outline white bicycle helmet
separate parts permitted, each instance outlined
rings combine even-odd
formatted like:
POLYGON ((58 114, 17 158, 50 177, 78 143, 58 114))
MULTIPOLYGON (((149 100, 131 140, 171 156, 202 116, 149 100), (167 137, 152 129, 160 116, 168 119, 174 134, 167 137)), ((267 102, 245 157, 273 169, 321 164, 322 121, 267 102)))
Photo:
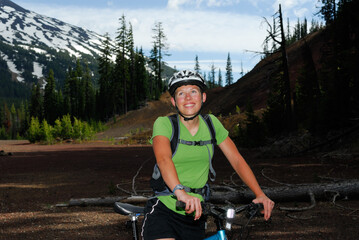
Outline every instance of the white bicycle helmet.
MULTIPOLYGON (((197 85, 201 90, 203 93, 207 88, 207 86, 205 81, 202 76, 198 73, 190 70, 183 70, 185 71, 181 71, 174 74, 169 81, 168 89, 172 97, 174 94, 177 88, 184 85, 197 85)), ((178 112, 184 119, 186 121, 192 120, 199 115, 203 105, 203 101, 200 109, 194 116, 190 117, 186 117, 181 113, 176 104, 176 109, 178 112)))
POLYGON ((176 89, 181 86, 186 85, 197 85, 202 91, 202 92, 206 90, 207 86, 205 81, 202 76, 198 73, 190 70, 186 70, 175 73, 170 79, 168 85, 168 89, 172 97, 174 94, 176 89))

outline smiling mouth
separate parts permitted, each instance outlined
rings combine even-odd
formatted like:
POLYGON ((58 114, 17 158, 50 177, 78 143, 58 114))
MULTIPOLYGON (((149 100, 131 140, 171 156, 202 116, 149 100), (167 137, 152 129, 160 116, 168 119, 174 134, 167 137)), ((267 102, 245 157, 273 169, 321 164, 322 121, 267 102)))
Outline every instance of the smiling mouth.
POLYGON ((195 106, 195 104, 185 104, 184 107, 191 107, 195 106))

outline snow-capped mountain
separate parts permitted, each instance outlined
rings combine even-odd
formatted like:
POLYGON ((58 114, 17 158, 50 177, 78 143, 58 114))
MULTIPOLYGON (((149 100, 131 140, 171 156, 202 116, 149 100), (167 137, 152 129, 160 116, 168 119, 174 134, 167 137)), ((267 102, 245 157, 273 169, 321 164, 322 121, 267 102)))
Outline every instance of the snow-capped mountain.
POLYGON ((19 63, 17 53, 21 52, 20 48, 26 50, 33 56, 32 77, 41 78, 43 75, 44 61, 36 61, 46 55, 46 61, 53 61, 57 58, 56 53, 61 54, 66 54, 70 56, 79 58, 85 55, 90 58, 93 57, 95 60, 98 55, 101 42, 102 36, 93 32, 61 21, 57 19, 38 14, 32 11, 27 10, 9 0, 0 0, 0 55, 2 60, 6 61, 9 69, 12 73, 12 78, 21 81, 26 81, 23 74, 26 69, 19 63), (13 51, 7 50, 4 50, 4 46, 9 46, 13 51))

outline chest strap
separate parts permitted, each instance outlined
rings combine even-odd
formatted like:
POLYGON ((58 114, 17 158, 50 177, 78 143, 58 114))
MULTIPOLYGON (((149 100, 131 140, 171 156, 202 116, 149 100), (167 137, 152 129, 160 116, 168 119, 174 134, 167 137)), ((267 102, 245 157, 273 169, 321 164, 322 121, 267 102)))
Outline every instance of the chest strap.
POLYGON ((201 141, 188 141, 180 139, 179 140, 178 139, 179 143, 192 146, 203 146, 209 144, 215 144, 215 141, 213 139, 205 141, 199 140, 201 141))

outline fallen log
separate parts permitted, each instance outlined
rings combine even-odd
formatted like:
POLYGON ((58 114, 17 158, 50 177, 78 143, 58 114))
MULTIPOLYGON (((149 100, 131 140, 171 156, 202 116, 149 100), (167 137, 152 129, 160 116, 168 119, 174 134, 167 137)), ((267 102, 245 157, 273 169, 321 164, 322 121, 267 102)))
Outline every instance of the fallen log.
POLYGON ((118 196, 116 197, 108 197, 90 198, 86 198, 72 199, 67 203, 56 204, 55 206, 58 207, 63 207, 82 206, 112 206, 115 202, 119 201, 124 202, 137 204, 147 202, 148 198, 141 196, 132 196, 130 197, 118 196))
POLYGON ((120 201, 124 199, 124 197, 100 197, 98 198, 86 198, 74 199, 70 199, 68 206, 105 206, 110 205, 117 201, 120 201))
MULTIPOLYGON (((309 198, 309 192, 312 192, 317 200, 323 199, 327 199, 331 195, 328 193, 336 193, 343 197, 346 196, 351 197, 355 197, 359 196, 359 179, 353 179, 351 180, 345 180, 333 183, 317 183, 303 184, 297 185, 272 187, 263 189, 264 193, 275 202, 302 201, 307 201, 309 198)), ((225 201, 229 201, 233 203, 240 203, 249 202, 253 200, 255 196, 248 188, 243 190, 231 191, 216 191, 212 192, 211 202, 218 203, 224 203, 225 201)))
MULTIPOLYGON (((266 195, 276 202, 303 201, 308 201, 310 198, 310 193, 314 195, 315 199, 319 200, 323 199, 327 199, 331 196, 339 194, 341 196, 355 197, 359 196, 359 179, 353 179, 351 180, 339 181, 332 183, 312 183, 308 184, 290 185, 266 188, 263 189, 266 195)), ((236 190, 236 189, 226 186, 215 186, 213 189, 210 202, 217 203, 224 203, 227 201, 234 203, 246 203, 252 201, 255 197, 251 190, 247 189, 236 190)), ((57 204, 58 207, 83 206, 111 206, 117 201, 136 204, 144 204, 149 198, 141 196, 122 197, 115 197, 83 198, 77 199, 70 199, 69 204, 57 204)))

